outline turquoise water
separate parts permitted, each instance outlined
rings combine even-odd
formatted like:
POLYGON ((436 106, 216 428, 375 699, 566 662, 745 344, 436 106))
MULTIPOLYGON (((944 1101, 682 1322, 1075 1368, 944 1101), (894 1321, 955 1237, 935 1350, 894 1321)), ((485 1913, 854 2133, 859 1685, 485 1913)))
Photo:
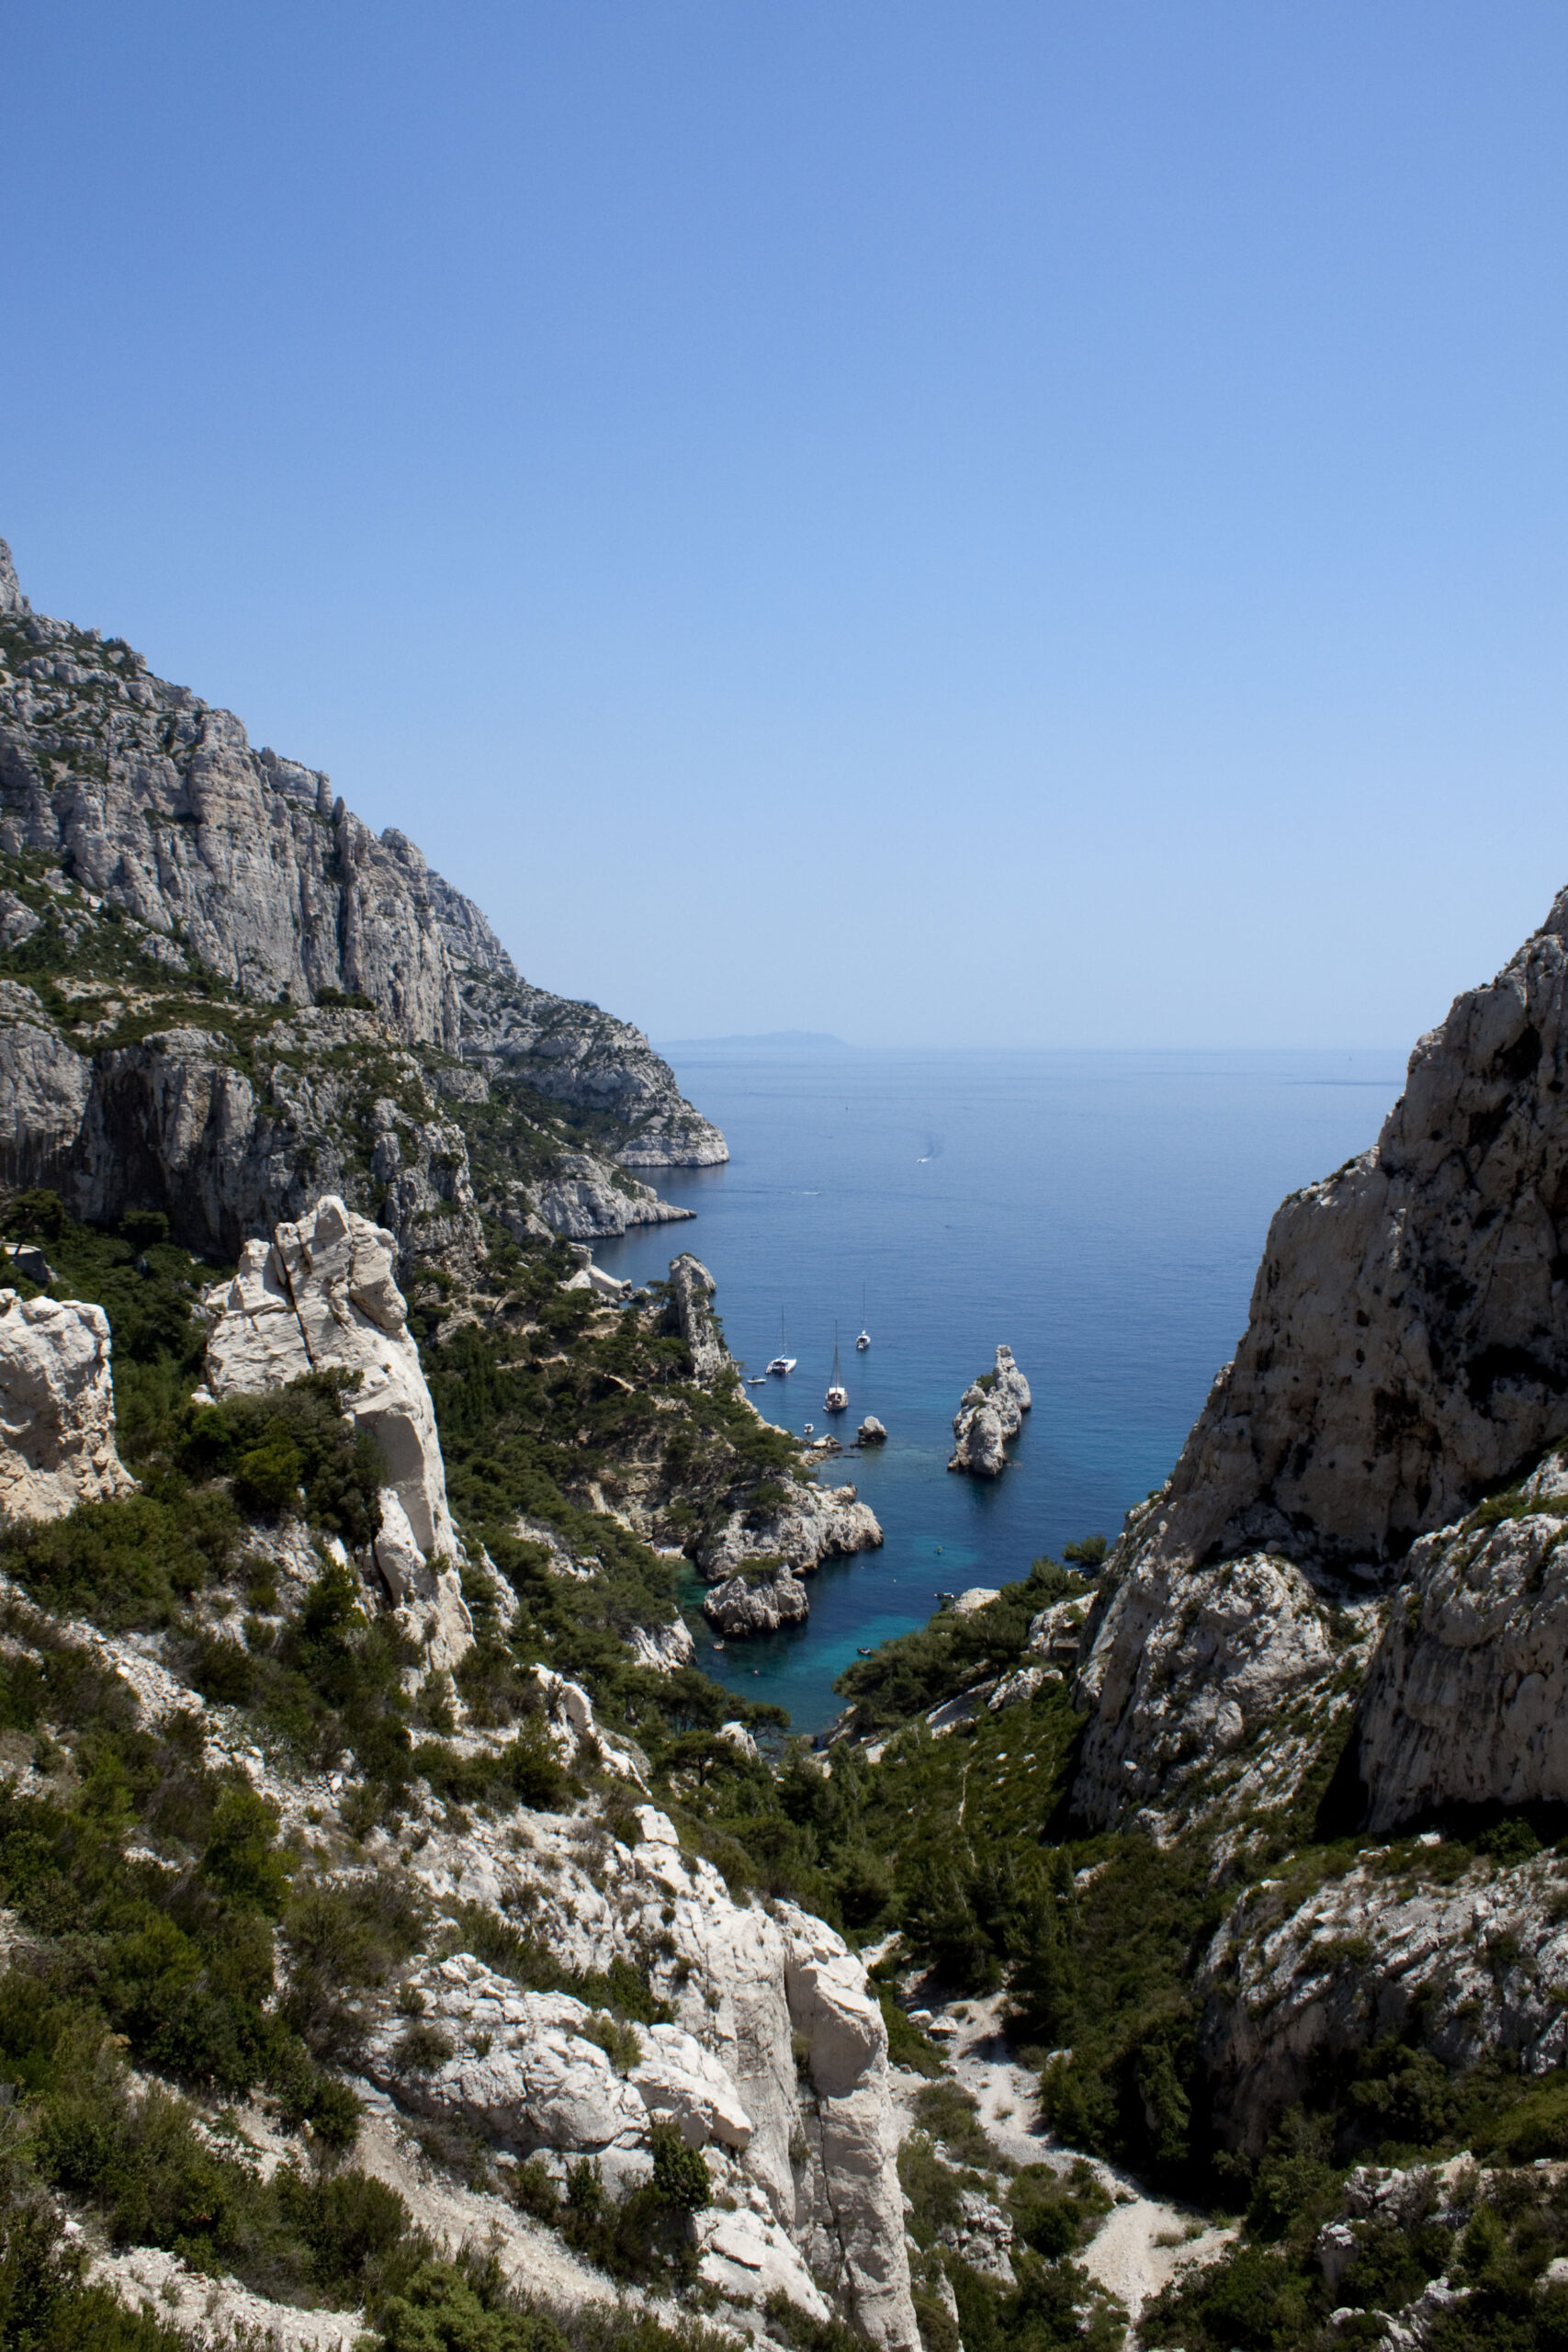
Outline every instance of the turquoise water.
POLYGON ((1371 1145, 1404 1080, 1396 1054, 1096 1054, 786 1050, 728 1046, 671 1052, 682 1091, 726 1131, 733 1159, 724 1170, 668 1172, 660 1188, 698 1219, 597 1246, 599 1263, 639 1283, 663 1273, 675 1250, 692 1248, 714 1273, 728 1346, 756 1372, 778 1351, 781 1314, 797 1371, 749 1392, 771 1419, 820 1430, 837 1318, 850 1401, 840 1436, 874 1413, 890 1430, 889 1445, 823 1474, 854 1482, 885 1527, 885 1547, 815 1575, 807 1625, 717 1652, 696 1618, 703 1666, 746 1694, 784 1704, 799 1730, 820 1730, 840 1708, 830 1684, 858 1652, 925 1621, 940 1590, 1000 1583, 1075 1537, 1117 1531, 1124 1511, 1167 1476, 1218 1367, 1235 1351, 1269 1220, 1280 1198, 1371 1145), (1001 1480, 987 1485, 944 1471, 959 1395, 1006 1340, 1031 1381, 1035 1403, 1001 1480), (863 1291, 873 1349, 855 1354, 863 1291))

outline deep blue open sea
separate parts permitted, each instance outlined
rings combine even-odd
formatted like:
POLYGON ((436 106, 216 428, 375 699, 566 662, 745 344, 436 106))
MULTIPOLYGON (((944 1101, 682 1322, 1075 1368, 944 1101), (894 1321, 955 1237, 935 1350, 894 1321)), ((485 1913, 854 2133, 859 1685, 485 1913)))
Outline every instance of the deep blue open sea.
POLYGON ((703 1666, 743 1693, 784 1704, 799 1730, 821 1730, 840 1708, 830 1685, 857 1652, 926 1621, 941 1590, 1001 1583, 1075 1537, 1117 1531, 1126 1508, 1161 1482, 1245 1325, 1251 1284, 1270 1216, 1282 1196, 1369 1147, 1404 1080, 1401 1055, 869 1051, 729 1046, 670 1049, 683 1092, 725 1130, 733 1158, 726 1169, 666 1172, 660 1189, 698 1219, 597 1245, 598 1262, 639 1283, 663 1274, 675 1250, 691 1248, 714 1273, 728 1344, 755 1372, 778 1351, 782 1316, 797 1371, 749 1392, 770 1418, 795 1430, 826 1423, 822 1406, 837 1319, 851 1402, 840 1435, 874 1413, 891 1432, 887 1448, 828 1466, 824 1478, 854 1481, 883 1523, 886 1546, 813 1576, 807 1625, 716 1652, 693 1607, 703 1666), (1006 1474, 993 1485, 946 1473, 952 1416, 963 1390, 1006 1340, 1032 1383, 1034 1403, 1006 1474), (863 1294, 873 1349, 855 1354, 863 1294))

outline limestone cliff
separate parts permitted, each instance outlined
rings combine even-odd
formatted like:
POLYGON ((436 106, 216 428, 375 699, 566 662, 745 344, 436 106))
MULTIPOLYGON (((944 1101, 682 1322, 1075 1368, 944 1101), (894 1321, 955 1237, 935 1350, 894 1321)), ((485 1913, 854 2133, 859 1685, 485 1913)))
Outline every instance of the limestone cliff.
POLYGON ((1568 891, 1495 980, 1463 995, 1412 1055, 1405 1090, 1371 1151, 1285 1202, 1272 1221, 1237 1357, 1221 1373, 1165 1490, 1134 1513, 1107 1565, 1077 1691, 1090 1712, 1075 1798, 1084 1816, 1105 1825, 1145 1812, 1152 1826, 1214 1775, 1247 1778, 1246 1750, 1290 1750, 1290 1708, 1316 1729, 1294 1748, 1297 1765, 1356 1693, 1371 1633, 1366 1597, 1409 1577, 1381 1648, 1358 1732, 1372 1819, 1390 1823, 1436 1802, 1517 1792, 1568 1796, 1568 1778, 1542 1725, 1555 1701, 1529 1698, 1551 1638, 1551 1597, 1525 1589, 1529 1522, 1491 1543, 1460 1525, 1480 1496, 1530 1469, 1568 1424, 1568 891), (1422 1707, 1429 1727, 1417 1740, 1404 1710, 1422 1707))
POLYGON ((1440 1526, 1568 1430, 1568 891, 1494 981, 1459 996, 1443 1024, 1416 1044, 1404 1087, 1372 1150, 1282 1204, 1270 1227, 1243 1340, 1193 1430, 1168 1487, 1154 1538, 1163 1557, 1198 1561, 1269 1544, 1381 1576, 1419 1533, 1440 1526))
POLYGON ((126 643, 30 613, 0 548, 0 968, 7 1102, 0 1144, 12 1182, 66 1182, 83 1215, 117 1215, 128 1204, 166 1206, 194 1243, 233 1251, 244 1232, 305 1206, 311 1183, 410 1181, 424 1194, 400 1231, 406 1249, 416 1218, 434 1204, 477 1234, 467 1176, 470 1145, 482 1171, 484 1204, 510 1223, 542 1206, 545 1223, 588 1236, 670 1213, 625 1168, 712 1163, 728 1157, 722 1136, 682 1099, 671 1071, 630 1025, 522 979, 479 910, 429 868, 416 845, 395 828, 375 836, 316 771, 250 743, 238 718, 154 676, 126 643), (362 1057, 391 1064, 400 1078, 379 1091, 412 1113, 390 1151, 367 1125, 355 1078, 362 1057), (357 1007, 371 1017, 333 1034, 332 1017, 357 1007), (549 1178, 568 1152, 570 1203, 549 1178), (378 1152, 391 1172, 347 1166, 378 1152))

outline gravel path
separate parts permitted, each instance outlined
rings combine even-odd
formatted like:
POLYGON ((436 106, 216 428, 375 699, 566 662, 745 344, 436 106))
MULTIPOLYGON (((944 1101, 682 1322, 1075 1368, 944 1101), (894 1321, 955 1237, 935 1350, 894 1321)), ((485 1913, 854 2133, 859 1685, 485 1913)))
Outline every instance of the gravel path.
MULTIPOLYGON (((1092 2169, 1116 2201, 1080 2259, 1091 2276, 1125 2306, 1132 2320, 1189 2264, 1213 2260, 1235 2234, 1233 2230, 1212 2227, 1193 2210, 1147 2195, 1131 2177, 1091 2156, 1092 2169)), ((942 2043, 954 2078, 976 2098, 981 2125, 999 2152, 1020 2165, 1045 2162, 1065 2171, 1079 2154, 1065 2145, 1037 2119, 1035 2076, 1016 2063, 1001 2028, 1002 1995, 933 2007, 933 2023, 951 2023, 957 2030, 942 2043)), ((906 2109, 919 2086, 919 2078, 902 2075, 895 2078, 906 2109)))

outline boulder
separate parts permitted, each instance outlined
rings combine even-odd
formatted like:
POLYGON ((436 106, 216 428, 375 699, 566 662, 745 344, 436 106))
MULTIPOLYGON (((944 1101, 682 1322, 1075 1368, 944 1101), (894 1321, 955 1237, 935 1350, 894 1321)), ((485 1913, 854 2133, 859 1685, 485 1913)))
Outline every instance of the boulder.
POLYGON ((119 1461, 116 1446, 108 1318, 97 1305, 36 1298, 24 1302, 13 1289, 0 1290, 0 1517, 40 1521, 61 1518, 83 1503, 102 1500, 133 1490, 134 1482, 119 1461))
POLYGON ((711 2208, 694 2217, 694 2240, 700 2251, 700 2278, 728 2298, 761 2304, 769 2295, 779 2293, 819 2324, 830 2319, 830 2311, 797 2249, 775 2221, 745 2208, 731 2212, 711 2208))
POLYGON ((381 1496, 383 1525, 374 1543, 375 1565, 394 1607, 438 1669, 455 1666, 473 1642, 458 1577, 464 1554, 448 1510, 434 1408, 393 1271, 395 1238, 329 1194, 299 1224, 279 1225, 271 1242, 247 1242, 235 1278, 205 1294, 209 1323, 206 1381, 215 1397, 268 1391, 312 1371, 337 1370, 357 1377, 342 1394, 344 1410, 381 1448, 388 1474, 381 1496))
POLYGON ((887 1431, 881 1420, 874 1416, 867 1416, 860 1424, 857 1432, 857 1441, 862 1446, 885 1444, 887 1441, 887 1431))

